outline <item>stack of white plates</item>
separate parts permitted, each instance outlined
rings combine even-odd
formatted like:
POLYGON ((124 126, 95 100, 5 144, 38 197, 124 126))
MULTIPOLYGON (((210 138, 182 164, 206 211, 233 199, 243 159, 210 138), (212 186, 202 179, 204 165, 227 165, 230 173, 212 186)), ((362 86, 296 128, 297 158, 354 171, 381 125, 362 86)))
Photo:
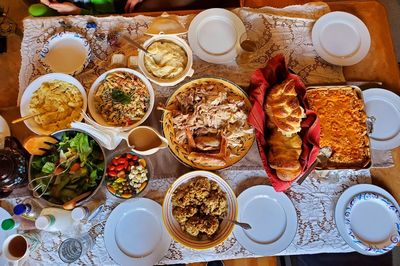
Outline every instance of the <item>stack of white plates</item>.
POLYGON ((381 255, 393 249, 400 242, 400 219, 399 206, 394 198, 387 192, 381 188, 373 185, 365 184, 353 186, 346 190, 340 197, 337 203, 335 211, 335 222, 340 234, 347 243, 350 246, 358 252, 365 255, 381 255))
POLYGON ((199 13, 192 21, 189 27, 188 36, 188 40, 193 53, 205 61, 217 64, 224 64, 234 61, 240 50, 239 38, 246 31, 243 22, 233 13, 227 10, 219 8, 212 8, 199 13))
POLYGON ((261 185, 251 187, 240 194, 238 198, 238 221, 250 224, 251 229, 245 230, 238 226, 234 227, 234 234, 239 243, 248 250, 254 254, 267 256, 276 254, 287 248, 291 243, 297 231, 297 219, 295 207, 291 201, 284 193, 277 192, 270 186, 261 185))
POLYGON ((126 201, 116 207, 107 220, 104 233, 105 246, 110 256, 120 265, 129 265, 148 266, 153 265, 160 261, 168 250, 171 242, 171 238, 162 223, 162 209, 159 204, 149 199, 143 198, 138 198, 126 201))

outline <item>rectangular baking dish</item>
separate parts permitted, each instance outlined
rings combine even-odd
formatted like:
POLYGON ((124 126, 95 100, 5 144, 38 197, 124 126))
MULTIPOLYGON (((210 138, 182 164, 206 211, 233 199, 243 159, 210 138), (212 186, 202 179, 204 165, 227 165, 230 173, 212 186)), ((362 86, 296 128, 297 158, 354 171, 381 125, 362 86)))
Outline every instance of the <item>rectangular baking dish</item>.
MULTIPOLYGON (((348 165, 344 166, 336 165, 330 165, 332 166, 327 165, 326 167, 322 167, 318 164, 316 168, 321 170, 325 170, 346 169, 352 169, 356 170, 365 169, 370 169, 372 165, 371 156, 371 151, 369 133, 369 126, 366 120, 367 131, 368 143, 368 157, 369 157, 366 161, 362 166, 359 165, 352 167, 348 165)), ((365 112, 365 102, 363 98, 362 91, 359 87, 352 85, 338 85, 336 86, 313 86, 307 87, 307 91, 310 90, 324 90, 346 88, 352 88, 356 93, 360 100, 361 99, 364 104, 364 114, 365 112)), ((306 101, 306 104, 308 104, 307 99, 307 93, 305 97, 306 101)))

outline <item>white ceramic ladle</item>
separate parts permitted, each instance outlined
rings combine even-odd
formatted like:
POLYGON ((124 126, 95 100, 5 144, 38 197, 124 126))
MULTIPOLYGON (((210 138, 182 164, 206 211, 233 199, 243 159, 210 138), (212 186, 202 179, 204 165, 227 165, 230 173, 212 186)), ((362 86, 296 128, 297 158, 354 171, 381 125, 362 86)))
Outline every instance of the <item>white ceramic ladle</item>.
POLYGON ((88 124, 79 122, 71 123, 72 128, 80 129, 87 132, 99 141, 100 144, 109 150, 113 150, 119 145, 122 140, 125 140, 129 148, 135 153, 146 156, 153 154, 157 152, 161 149, 168 147, 168 141, 157 132, 154 128, 146 126, 139 126, 127 132, 112 130, 105 128, 100 128, 93 125, 88 124))

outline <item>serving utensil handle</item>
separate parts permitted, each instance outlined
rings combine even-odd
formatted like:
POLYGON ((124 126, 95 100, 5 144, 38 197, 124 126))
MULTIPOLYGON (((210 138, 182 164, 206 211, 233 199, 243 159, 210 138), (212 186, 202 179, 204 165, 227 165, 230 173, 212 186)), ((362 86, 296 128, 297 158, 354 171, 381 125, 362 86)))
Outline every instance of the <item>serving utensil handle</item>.
POLYGON ((128 37, 124 35, 122 35, 122 38, 129 42, 132 45, 146 53, 150 53, 146 50, 148 49, 146 49, 139 44, 128 37))
POLYGON ((300 186, 309 175, 316 167, 319 162, 318 157, 313 164, 311 166, 297 181, 297 182, 300 186))
POLYGON ((223 218, 226 220, 228 220, 227 221, 239 226, 244 229, 247 230, 253 228, 250 225, 250 224, 242 222, 239 222, 235 220, 228 219, 229 218, 223 218))
POLYGON ((11 123, 14 124, 18 123, 31 118, 44 114, 43 111, 42 113, 38 113, 32 114, 22 117, 19 118, 12 121, 11 123))

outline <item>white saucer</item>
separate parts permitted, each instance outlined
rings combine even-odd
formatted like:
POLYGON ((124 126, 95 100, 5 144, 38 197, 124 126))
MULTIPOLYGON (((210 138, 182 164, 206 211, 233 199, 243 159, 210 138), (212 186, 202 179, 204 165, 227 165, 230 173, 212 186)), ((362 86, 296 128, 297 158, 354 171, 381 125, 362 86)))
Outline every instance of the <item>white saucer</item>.
POLYGON ((371 143, 371 147, 374 149, 383 150, 389 150, 400 146, 400 97, 396 94, 387 90, 379 88, 374 88, 363 91, 363 96, 366 107, 366 112, 368 117, 374 116, 375 120, 372 133, 369 135, 371 143))
MULTIPOLYGON (((9 230, 5 231, 1 230, 0 237, 0 265, 8 265, 7 262, 7 260, 2 256, 1 251, 4 242, 10 235, 18 233, 16 229, 11 229, 13 230, 9 230)), ((4 209, 0 207, 0 223, 5 219, 11 218, 11 215, 4 209)))
MULTIPOLYGON (((347 208, 351 205, 351 201, 363 193, 369 192, 378 194, 385 198, 392 203, 394 209, 399 210, 399 206, 394 198, 388 192, 377 186, 366 184, 360 184, 348 188, 340 197, 336 205, 335 212, 335 223, 340 234, 347 244, 358 252, 365 255, 380 255, 388 251, 396 245, 392 245, 390 249, 374 248, 366 248, 357 241, 361 238, 364 238, 364 243, 368 241, 378 241, 386 238, 388 230, 392 232, 392 227, 391 222, 388 223, 389 212, 371 200, 365 201, 361 204, 357 204, 356 208, 350 212, 346 212, 347 208), (357 236, 352 236, 348 231, 348 226, 346 224, 350 218, 352 231, 356 233, 357 236)), ((355 200, 356 204, 359 200, 355 200)))
POLYGON ((367 27, 359 18, 349 13, 337 11, 335 12, 331 12, 319 18, 316 22, 312 30, 312 41, 318 55, 328 62, 335 65, 348 66, 353 65, 361 61, 368 53, 371 43, 370 35, 367 27))
POLYGON ((239 38, 246 30, 242 20, 233 13, 227 10, 219 8, 212 8, 199 13, 192 21, 189 27, 188 34, 188 41, 193 53, 205 61, 217 64, 224 64, 235 60, 236 57, 241 48, 240 47, 239 38))
POLYGON ((115 208, 110 215, 107 220, 104 233, 105 246, 110 256, 120 265, 136 265, 140 266, 153 265, 160 261, 168 250, 171 242, 171 238, 163 226, 162 217, 162 209, 159 204, 149 199, 143 198, 138 198, 125 201, 115 208))
POLYGON ((267 256, 274 255, 282 251, 290 245, 297 231, 297 217, 295 207, 289 198, 284 193, 276 192, 271 186, 259 185, 250 188, 241 193, 238 198, 238 221, 250 224, 252 228, 246 231, 240 227, 235 226, 233 233, 240 244, 254 254, 267 256))

